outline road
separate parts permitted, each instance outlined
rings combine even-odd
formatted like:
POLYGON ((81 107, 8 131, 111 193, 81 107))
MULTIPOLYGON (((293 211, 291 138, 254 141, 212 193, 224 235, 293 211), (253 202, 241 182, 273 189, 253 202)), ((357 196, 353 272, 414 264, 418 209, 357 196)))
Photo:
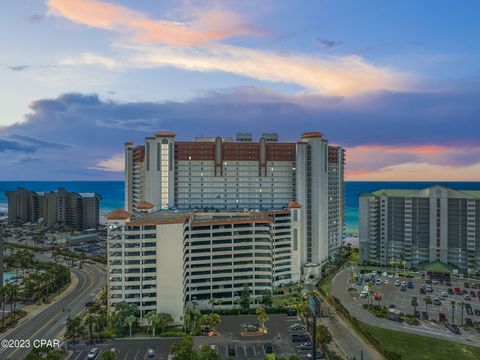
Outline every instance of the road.
MULTIPOLYGON (((105 283, 105 275, 97 265, 84 264, 82 269, 74 268, 70 268, 71 272, 77 276, 79 280, 77 286, 62 298, 48 307, 44 310, 33 317, 21 323, 16 327, 1 337, 4 339, 29 339, 31 344, 36 339, 45 339, 49 340, 58 339, 64 331, 66 322, 69 316, 74 316, 80 313, 84 308, 85 302, 90 301, 100 292, 105 283)), ((0 349, 0 359, 17 360, 24 359, 33 348, 3 349, 0 349)))

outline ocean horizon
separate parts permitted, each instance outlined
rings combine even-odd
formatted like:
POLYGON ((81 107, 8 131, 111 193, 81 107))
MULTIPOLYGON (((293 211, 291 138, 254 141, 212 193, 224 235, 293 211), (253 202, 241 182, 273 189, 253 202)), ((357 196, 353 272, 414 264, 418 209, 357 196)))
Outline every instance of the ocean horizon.
MULTIPOLYGON (((29 190, 40 191, 51 191, 63 187, 72 192, 95 192, 101 195, 100 211, 102 216, 113 210, 124 206, 124 181, 0 181, 0 212, 7 212, 7 199, 5 195, 5 191, 14 190, 18 187, 22 187, 29 190)), ((411 189, 413 190, 425 188, 437 184, 442 185, 457 190, 480 190, 480 182, 388 182, 366 181, 345 181, 345 209, 346 231, 350 236, 354 236, 358 234, 358 196, 363 193, 375 191, 381 189, 411 189)))

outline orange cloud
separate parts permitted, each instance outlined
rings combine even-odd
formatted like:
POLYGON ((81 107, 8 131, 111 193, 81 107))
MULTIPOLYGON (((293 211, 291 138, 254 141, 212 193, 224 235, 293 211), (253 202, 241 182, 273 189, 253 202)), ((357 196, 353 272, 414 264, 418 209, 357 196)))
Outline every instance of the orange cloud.
POLYGON ((217 6, 199 9, 192 9, 189 17, 194 17, 187 23, 172 21, 151 19, 147 15, 122 6, 110 4, 93 0, 48 0, 48 11, 50 15, 63 17, 73 22, 92 27, 107 30, 111 30, 131 35, 134 40, 143 43, 162 43, 172 45, 196 45, 219 40, 234 36, 255 33, 251 29, 247 29, 238 15, 231 11, 217 6))

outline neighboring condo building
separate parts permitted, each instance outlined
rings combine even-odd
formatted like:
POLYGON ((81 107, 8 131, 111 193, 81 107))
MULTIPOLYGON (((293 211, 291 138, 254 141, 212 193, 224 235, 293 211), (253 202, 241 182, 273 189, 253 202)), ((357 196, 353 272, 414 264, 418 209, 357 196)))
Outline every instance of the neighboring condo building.
POLYGON ((405 266, 415 268, 422 264, 429 263, 437 261, 455 266, 461 271, 480 271, 480 191, 454 190, 441 186, 434 186, 421 190, 379 190, 372 193, 361 194, 360 199, 359 226, 360 234, 360 259, 362 263, 369 263, 385 266, 395 263, 405 262, 405 266))
POLYGON ((25 222, 37 222, 41 220, 47 227, 52 228, 58 226, 73 230, 96 229, 99 227, 99 205, 101 198, 100 194, 92 193, 86 193, 68 192, 64 188, 60 188, 55 192, 42 192, 30 191, 20 187, 13 191, 8 191, 5 193, 8 200, 8 218, 10 222, 18 220, 25 222))
POLYGON ((173 132, 158 132, 152 137, 147 137, 144 145, 136 146, 130 141, 125 144, 125 209, 108 214, 109 305, 124 301, 137 304, 144 315, 150 311, 168 312, 178 318, 182 315, 185 305, 194 302, 203 307, 211 307, 212 302, 218 300, 223 307, 233 307, 245 285, 256 298, 266 289, 272 290, 281 284, 295 282, 308 277, 320 277, 325 262, 335 259, 343 243, 344 223, 344 174, 345 152, 341 147, 333 146, 318 132, 303 133, 299 142, 280 142, 277 134, 264 134, 257 143, 249 133, 238 134, 235 140, 227 137, 197 138, 193 141, 177 141, 173 132))

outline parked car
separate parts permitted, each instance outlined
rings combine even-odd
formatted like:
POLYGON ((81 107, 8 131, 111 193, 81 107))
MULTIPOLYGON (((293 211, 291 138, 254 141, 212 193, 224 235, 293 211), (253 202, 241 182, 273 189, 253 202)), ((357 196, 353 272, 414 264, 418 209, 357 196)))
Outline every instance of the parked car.
POLYGON ((234 345, 231 344, 227 346, 227 352, 229 356, 236 356, 236 349, 234 345))
POLYGON ((385 279, 383 282, 384 285, 388 285, 389 283, 388 279, 385 279))
POLYGON ((264 349, 266 354, 273 354, 274 352, 273 347, 271 343, 268 343, 264 344, 264 349))
POLYGON ((296 323, 290 326, 291 331, 292 330, 302 330, 304 329, 304 325, 300 323, 296 323))
POLYGON ((464 285, 465 288, 470 288, 470 284, 467 282, 465 282, 464 285))
POLYGON ((473 283, 473 284, 470 285, 471 289, 477 289, 478 288, 478 284, 473 283))
POLYGON ((477 296, 475 292, 476 291, 471 290, 470 292, 470 296, 473 298, 476 298, 477 296))
POLYGON ((462 293, 460 289, 461 288, 456 287, 454 290, 456 295, 461 295, 462 293))
POLYGON ((451 332, 455 334, 460 335, 461 333, 459 329, 456 325, 448 323, 445 323, 445 327, 451 331, 451 332))
POLYGON ((292 334, 291 336, 292 342, 306 342, 310 341, 310 338, 305 334, 292 334))
POLYGON ((442 297, 448 297, 448 296, 447 292, 443 291, 441 294, 442 297))
POLYGON ((421 289, 420 287, 420 294, 426 295, 424 294, 426 294, 426 290, 423 286, 421 289))
POLYGON ((446 280, 445 284, 447 287, 451 287, 452 286, 451 282, 447 281, 446 280))
POLYGON ((439 298, 434 298, 433 300, 433 304, 439 306, 441 306, 441 302, 439 298))
POLYGON ((400 290, 401 291, 406 291, 406 286, 405 285, 401 285, 400 290))
POLYGON ((474 311, 475 315, 480 316, 480 310, 479 309, 475 309, 474 311))
POLYGON ((312 350, 313 346, 311 342, 309 341, 310 342, 305 342, 300 345, 300 348, 303 350, 312 350))
POLYGON ((471 307, 465 307, 465 309, 467 313, 467 315, 473 315, 474 313, 471 307))
POLYGON ((427 320, 429 320, 429 314, 425 311, 423 311, 421 315, 422 315, 422 319, 427 320))
POLYGON ((401 284, 402 283, 398 280, 395 281, 395 286, 399 287, 401 284))
POLYGON ((452 288, 448 288, 447 291, 449 295, 453 295, 454 293, 453 289, 452 288))
POLYGON ((439 313, 439 321, 447 321, 447 319, 445 313, 439 313))
POLYGON ((465 318, 465 322, 467 326, 473 326, 473 322, 471 318, 465 318))
POLYGON ((432 280, 432 284, 438 284, 438 280, 434 279, 432 280))
POLYGON ((368 296, 368 292, 367 292, 363 290, 362 292, 361 290, 360 297, 362 298, 366 298, 368 296))
POLYGON ((148 349, 147 353, 147 357, 150 358, 154 358, 156 357, 156 353, 154 349, 150 348, 151 349, 148 349))
POLYGON ((420 312, 417 310, 414 311, 414 315, 416 318, 420 318, 421 316, 420 312))
POLYGON ((295 316, 297 315, 297 311, 294 309, 287 309, 286 313, 288 317, 289 316, 295 316))
POLYGON ((464 300, 470 301, 471 299, 471 298, 468 294, 464 294, 464 300))
POLYGON ((414 288, 413 282, 412 281, 408 281, 410 282, 407 282, 407 288, 412 289, 414 288))
POLYGON ((426 287, 426 291, 429 293, 433 293, 433 289, 430 285, 426 287))
POLYGON ((462 292, 463 295, 468 295, 468 294, 467 290, 463 289, 462 292))
POLYGON ((380 279, 376 279, 375 284, 378 285, 382 285, 382 280, 380 279))

